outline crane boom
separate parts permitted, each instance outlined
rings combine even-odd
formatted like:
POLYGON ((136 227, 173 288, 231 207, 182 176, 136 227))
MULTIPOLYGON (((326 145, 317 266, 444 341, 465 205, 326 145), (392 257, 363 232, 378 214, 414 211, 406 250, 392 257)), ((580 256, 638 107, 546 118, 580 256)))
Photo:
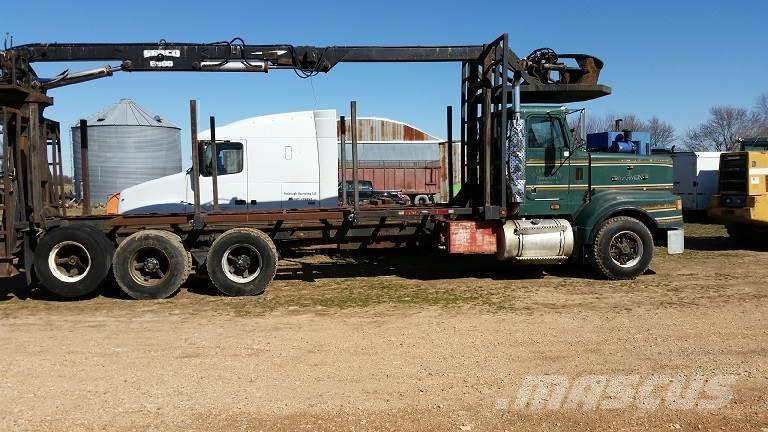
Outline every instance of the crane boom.
MULTIPOLYGON (((288 44, 260 45, 245 44, 241 37, 229 41, 210 43, 175 43, 162 40, 155 43, 43 43, 19 45, 0 53, 1 83, 18 84, 45 90, 109 76, 118 71, 140 72, 163 71, 253 72, 267 72, 271 69, 293 69, 301 78, 327 72, 340 63, 429 62, 444 62, 475 63, 497 44, 437 46, 296 46, 288 44), (38 77, 33 68, 32 63, 49 62, 79 62, 84 61, 120 62, 116 65, 73 73, 66 71, 53 78, 38 77)), ((519 75, 523 84, 523 99, 527 102, 571 102, 593 99, 610 93, 610 89, 596 82, 603 63, 595 57, 582 54, 555 54, 551 49, 539 49, 522 59, 505 46, 507 71, 519 75), (567 66, 561 59, 573 59, 579 67, 567 66)))
POLYGON ((455 46, 330 46, 326 47, 296 46, 286 44, 268 45, 248 45, 232 42, 207 44, 187 43, 170 43, 162 41, 158 43, 115 43, 31 44, 18 46, 11 49, 28 58, 30 62, 73 61, 121 61, 126 70, 143 71, 159 70, 190 71, 201 70, 204 64, 210 62, 242 61, 251 62, 268 62, 271 66, 293 68, 326 72, 340 62, 437 62, 470 61, 478 58, 483 50, 483 45, 455 46))

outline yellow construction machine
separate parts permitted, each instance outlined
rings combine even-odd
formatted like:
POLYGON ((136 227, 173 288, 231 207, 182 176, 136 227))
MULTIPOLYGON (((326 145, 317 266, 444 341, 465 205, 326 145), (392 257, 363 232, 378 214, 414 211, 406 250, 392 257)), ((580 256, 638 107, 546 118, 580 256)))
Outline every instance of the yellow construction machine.
POLYGON ((729 234, 736 241, 747 243, 758 242, 768 231, 768 138, 741 139, 740 151, 721 153, 720 160, 718 188, 718 193, 712 196, 708 212, 710 217, 725 224, 729 234))

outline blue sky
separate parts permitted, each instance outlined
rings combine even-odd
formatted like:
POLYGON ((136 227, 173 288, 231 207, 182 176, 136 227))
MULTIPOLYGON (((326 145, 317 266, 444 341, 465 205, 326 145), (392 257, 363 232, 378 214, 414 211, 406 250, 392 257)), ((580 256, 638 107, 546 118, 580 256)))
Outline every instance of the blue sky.
MULTIPOLYGON (((735 105, 751 107, 759 94, 768 91, 767 0, 678 2, 673 0, 555 2, 487 2, 481 17, 481 2, 347 1, 306 2, 204 1, 193 0, 181 2, 139 1, 105 2, 63 1, 38 1, 3 11, 0 32, 13 34, 15 44, 38 42, 155 42, 163 38, 169 41, 212 42, 240 36, 251 44, 285 43, 314 45, 483 44, 508 31, 513 50, 522 57, 537 47, 550 47, 561 52, 582 52, 596 55, 606 62, 600 80, 614 89, 611 96, 584 104, 590 114, 633 112, 645 118, 655 115, 672 123, 679 133, 705 119, 710 105, 735 105)), ((382 116, 407 122, 444 137, 444 106, 459 106, 459 68, 458 64, 340 64, 328 74, 302 81, 289 71, 274 71, 266 74, 156 73, 118 73, 114 77, 50 91, 56 102, 45 114, 68 126, 81 117, 91 115, 120 98, 129 97, 183 128, 184 165, 189 165, 188 99, 198 98, 202 123, 213 113, 220 124, 255 115, 299 110, 332 108, 346 114, 349 100, 358 100, 358 115, 382 116)), ((91 64, 48 64, 38 67, 40 75, 53 75, 66 68, 85 69, 91 64)))

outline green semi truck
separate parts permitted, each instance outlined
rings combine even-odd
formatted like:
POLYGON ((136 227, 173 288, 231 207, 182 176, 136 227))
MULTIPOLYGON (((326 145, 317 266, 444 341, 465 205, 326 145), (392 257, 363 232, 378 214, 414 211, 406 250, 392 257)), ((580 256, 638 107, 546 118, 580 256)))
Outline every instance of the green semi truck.
MULTIPOLYGON (((562 105, 610 95, 610 88, 597 82, 603 61, 585 54, 559 54, 545 48, 521 58, 511 51, 506 33, 489 44, 460 46, 326 47, 279 45, 247 45, 240 40, 215 44, 136 43, 126 44, 36 44, 14 47, 0 53, 0 106, 3 122, 3 203, 0 275, 11 276, 23 271, 29 284, 38 282, 55 294, 67 297, 83 296, 97 289, 110 273, 126 294, 137 299, 165 298, 177 291, 192 271, 207 275, 214 286, 227 295, 254 295, 263 292, 276 274, 280 252, 298 247, 347 243, 366 247, 376 244, 429 244, 449 254, 487 254, 514 264, 589 263, 599 275, 611 279, 629 279, 642 275, 652 263, 655 241, 666 242, 669 253, 683 252, 681 200, 672 193, 672 163, 668 156, 638 154, 617 139, 602 151, 589 150, 572 139, 562 105), (351 131, 341 131, 341 142, 352 142, 352 204, 339 207, 224 211, 219 207, 217 164, 202 160, 205 155, 218 155, 215 120, 211 119, 211 137, 206 141, 198 140, 196 103, 190 102, 192 166, 188 177, 195 195, 189 212, 90 216, 88 188, 84 187, 84 216, 70 216, 64 207, 59 125, 41 114, 54 101, 46 93, 53 88, 111 75, 117 71, 220 71, 265 72, 270 69, 291 69, 304 77, 326 72, 341 62, 457 62, 461 64, 460 158, 448 157, 448 183, 461 185, 449 193, 448 203, 423 206, 361 204, 358 198, 356 104, 350 106, 351 131), (40 61, 120 61, 120 65, 46 79, 37 76, 30 64, 40 61), (213 191, 213 210, 205 210, 200 200, 200 176, 207 176, 213 191), (213 168, 201 174, 200 165, 213 168)), ((87 166, 87 128, 81 128, 81 153, 83 166, 87 166)), ((450 108, 447 125, 449 141, 453 130, 450 108)))
POLYGON ((588 151, 574 143, 573 136, 567 128, 564 108, 545 106, 523 106, 522 111, 527 127, 527 180, 525 200, 520 207, 520 216, 531 220, 554 218, 562 218, 573 226, 575 247, 572 258, 590 262, 597 271, 610 278, 634 277, 646 269, 652 254, 652 237, 671 239, 671 252, 682 252, 682 211, 680 198, 673 194, 672 162, 669 156, 665 155, 588 151))

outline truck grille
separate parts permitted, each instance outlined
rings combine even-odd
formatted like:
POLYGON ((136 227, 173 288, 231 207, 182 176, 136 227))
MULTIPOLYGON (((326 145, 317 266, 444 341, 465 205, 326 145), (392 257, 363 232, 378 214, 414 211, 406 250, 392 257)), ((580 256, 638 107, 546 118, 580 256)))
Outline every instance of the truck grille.
POLYGON ((721 156, 720 163, 719 183, 720 199, 721 206, 726 207, 743 207, 746 202, 748 173, 748 157, 747 153, 739 153, 737 154, 725 154, 721 156))

